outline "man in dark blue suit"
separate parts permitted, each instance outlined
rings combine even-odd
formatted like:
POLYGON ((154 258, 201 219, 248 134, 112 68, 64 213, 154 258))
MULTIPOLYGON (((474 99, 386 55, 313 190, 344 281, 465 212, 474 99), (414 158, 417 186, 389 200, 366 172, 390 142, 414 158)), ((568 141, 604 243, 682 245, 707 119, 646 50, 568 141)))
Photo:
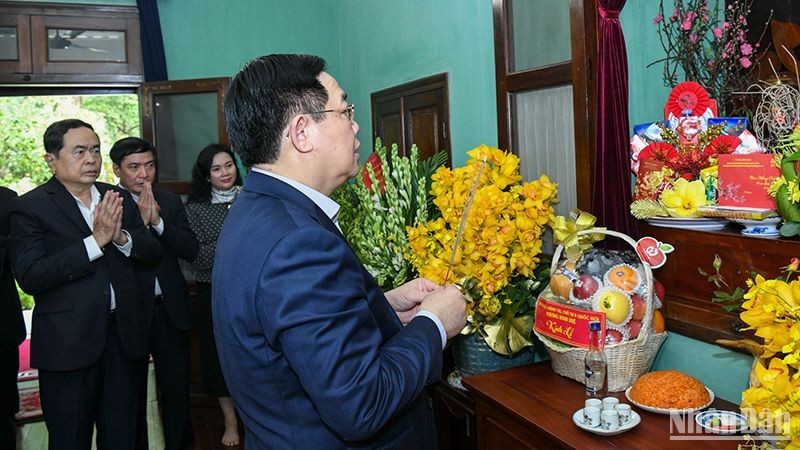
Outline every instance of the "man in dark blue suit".
POLYGON ((145 228, 137 206, 126 191, 97 181, 102 161, 99 138, 90 125, 76 118, 52 123, 44 133, 45 159, 54 176, 47 182, 12 202, 8 246, 15 275, 22 289, 34 296, 31 348, 31 366, 39 369, 40 397, 51 449, 90 450, 93 428, 97 431, 96 443, 99 450, 118 450, 133 449, 137 419, 136 410, 142 367, 146 362, 148 320, 145 301, 152 301, 152 285, 148 296, 143 295, 139 265, 153 264, 161 255, 161 247, 145 228))
POLYGON ((16 445, 16 433, 14 416, 19 408, 19 396, 17 382, 17 378, 19 370, 19 345, 25 340, 26 332, 20 301, 6 248, 6 240, 9 233, 8 218, 9 214, 8 210, 11 200, 17 197, 15 191, 0 186, 0 418, 0 448, 14 449, 16 445))
POLYGON ((186 282, 180 267, 178 257, 190 262, 195 259, 200 245, 189 224, 184 205, 178 195, 152 187, 157 171, 157 151, 148 141, 134 137, 127 137, 116 142, 109 152, 120 186, 130 192, 139 209, 144 223, 163 248, 163 256, 152 268, 148 282, 154 285, 153 300, 146 305, 149 309, 152 323, 149 332, 149 352, 153 355, 164 434, 165 450, 177 450, 189 448, 193 441, 189 409, 189 347, 187 333, 191 326, 190 300, 186 288, 186 282))
POLYGON ((212 282, 214 327, 223 372, 246 429, 245 444, 248 449, 332 449, 349 448, 434 449, 436 444, 432 410, 424 387, 440 379, 443 348, 448 337, 456 335, 465 325, 465 301, 453 285, 442 287, 420 278, 384 294, 343 238, 336 222, 339 207, 328 195, 358 172, 358 126, 353 119, 354 109, 336 80, 324 71, 325 61, 315 56, 269 55, 250 61, 232 81, 225 100, 226 127, 234 149, 251 171, 236 202, 231 208, 217 246, 212 282))

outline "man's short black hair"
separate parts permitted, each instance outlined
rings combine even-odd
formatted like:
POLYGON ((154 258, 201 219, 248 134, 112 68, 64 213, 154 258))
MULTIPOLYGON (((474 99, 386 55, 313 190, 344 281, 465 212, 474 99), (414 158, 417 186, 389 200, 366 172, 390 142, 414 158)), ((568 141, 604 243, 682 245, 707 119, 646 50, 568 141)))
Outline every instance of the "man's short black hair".
POLYGON ((94 131, 93 127, 89 124, 79 119, 67 119, 51 123, 44 132, 43 140, 45 151, 58 156, 58 152, 63 146, 63 137, 68 131, 72 129, 84 127, 94 131))
MULTIPOLYGON (((248 62, 233 79, 228 88, 224 103, 227 135, 233 148, 245 166, 274 163, 279 157, 283 129, 291 118, 296 114, 323 110, 328 100, 328 93, 317 78, 325 68, 325 60, 318 56, 306 55, 273 54, 259 57, 248 62)), ((311 115, 315 121, 325 120, 323 115, 311 115)))
POLYGON ((126 137, 115 142, 110 150, 109 155, 113 163, 120 167, 124 157, 132 154, 148 152, 148 151, 152 152, 154 159, 157 159, 157 149, 149 141, 135 137, 126 137))

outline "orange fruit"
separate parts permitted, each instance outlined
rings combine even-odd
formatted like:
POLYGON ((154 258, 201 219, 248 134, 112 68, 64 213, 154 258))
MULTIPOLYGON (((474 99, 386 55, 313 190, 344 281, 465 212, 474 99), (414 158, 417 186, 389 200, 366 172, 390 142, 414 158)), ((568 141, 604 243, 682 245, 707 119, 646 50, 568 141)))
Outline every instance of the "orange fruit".
MULTIPOLYGON (((564 299, 569 299, 569 294, 573 287, 573 283, 571 278, 561 273, 556 273, 551 275, 550 284, 550 288, 553 294, 564 299)), ((575 267, 575 261, 568 261, 564 266, 565 268, 574 273, 575 267)))
POLYGON ((639 275, 632 267, 625 265, 618 265, 609 270, 606 275, 607 282, 626 292, 631 292, 639 286, 639 275))
POLYGON ((655 310, 652 321, 652 326, 655 332, 656 333, 660 333, 666 331, 665 323, 665 319, 663 315, 660 310, 655 310))

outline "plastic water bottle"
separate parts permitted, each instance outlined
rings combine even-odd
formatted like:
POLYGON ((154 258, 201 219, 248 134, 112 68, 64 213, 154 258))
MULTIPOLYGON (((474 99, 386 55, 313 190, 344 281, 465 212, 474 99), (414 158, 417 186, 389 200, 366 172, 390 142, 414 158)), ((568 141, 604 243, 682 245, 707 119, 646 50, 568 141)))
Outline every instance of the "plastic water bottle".
POLYGON ((585 386, 586 398, 602 398, 606 396, 607 390, 607 364, 604 349, 604 344, 601 338, 601 323, 598 321, 593 321, 589 323, 589 348, 585 358, 585 386))

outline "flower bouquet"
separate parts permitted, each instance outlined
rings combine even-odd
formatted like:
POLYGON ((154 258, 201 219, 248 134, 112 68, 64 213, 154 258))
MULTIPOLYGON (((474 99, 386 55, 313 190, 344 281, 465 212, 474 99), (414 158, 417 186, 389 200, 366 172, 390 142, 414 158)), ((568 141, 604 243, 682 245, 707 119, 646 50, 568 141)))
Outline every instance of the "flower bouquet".
POLYGON ((755 330, 755 334, 762 342, 747 339, 738 341, 718 340, 720 344, 742 348, 750 351, 755 357, 753 368, 750 375, 750 387, 742 393, 741 411, 749 418, 751 426, 776 437, 779 446, 789 449, 800 449, 800 279, 798 275, 800 260, 793 258, 789 265, 783 268, 783 275, 768 280, 759 273, 747 281, 748 290, 743 296, 742 311, 738 317, 749 326, 744 330, 755 330))
POLYGON ((556 201, 557 186, 543 174, 538 180, 522 183, 517 156, 482 144, 467 153, 470 158, 466 165, 455 169, 440 167, 432 177, 433 202, 442 217, 408 228, 409 253, 407 258, 420 275, 439 283, 454 282, 460 285, 467 299, 467 325, 462 334, 478 333, 495 353, 511 355, 534 343, 531 336, 535 298, 549 277, 547 264, 541 264, 542 237, 553 216, 553 205, 556 201), (471 198, 471 208, 465 208, 471 198), (467 217, 462 227, 462 215, 467 217))
POLYGON ((415 277, 415 271, 404 257, 409 248, 406 227, 426 222, 436 212, 432 207, 431 198, 428 194, 432 173, 446 162, 446 154, 440 151, 425 161, 420 161, 417 146, 412 146, 409 157, 399 156, 398 146, 394 143, 389 151, 377 138, 374 152, 368 158, 358 178, 336 190, 332 197, 341 205, 339 219, 343 234, 363 263, 384 290, 389 290, 415 277))

